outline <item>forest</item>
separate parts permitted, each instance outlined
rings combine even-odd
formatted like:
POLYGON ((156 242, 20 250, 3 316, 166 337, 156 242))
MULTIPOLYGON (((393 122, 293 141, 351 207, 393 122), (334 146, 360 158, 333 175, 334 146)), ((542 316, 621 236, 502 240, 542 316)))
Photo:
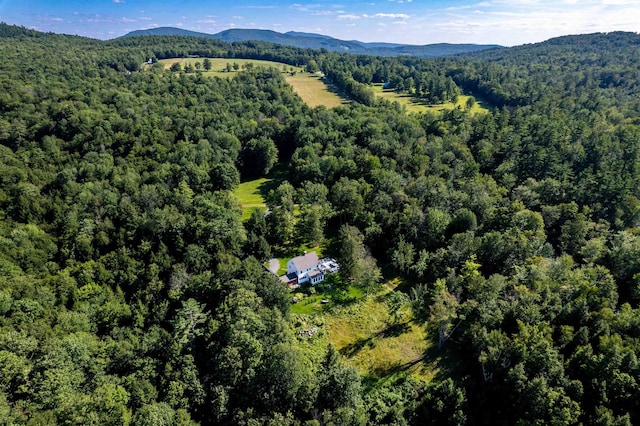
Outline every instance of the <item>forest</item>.
POLYGON ((630 32, 561 37, 542 43, 435 59, 370 57, 252 42, 229 43, 192 37, 146 36, 105 41, 40 32, 0 23, 0 419, 7 425, 485 425, 628 425, 640 423, 640 36, 630 32), (430 381, 400 372, 376 377, 360 373, 332 344, 313 352, 298 331, 289 288, 263 266, 268 258, 303 243, 313 245, 323 241, 342 267, 333 284, 337 293, 355 285, 373 295, 390 276, 402 280, 393 299, 410 310, 434 347, 423 357, 437 359, 442 368, 430 381), (275 68, 249 67, 230 78, 206 77, 196 70, 168 70, 156 60, 185 57, 266 59, 322 72, 353 101, 337 108, 307 107, 275 68), (371 83, 388 83, 393 89, 438 104, 465 94, 486 100, 491 112, 472 114, 467 109, 409 114, 399 104, 373 97, 371 83), (246 222, 234 190, 245 180, 269 175, 277 166, 286 178, 267 195, 268 214, 257 209, 246 222))

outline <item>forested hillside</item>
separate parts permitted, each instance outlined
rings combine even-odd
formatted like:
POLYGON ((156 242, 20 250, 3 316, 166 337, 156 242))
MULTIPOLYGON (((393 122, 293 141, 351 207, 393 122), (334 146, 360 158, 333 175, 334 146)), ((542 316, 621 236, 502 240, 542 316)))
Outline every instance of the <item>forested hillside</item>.
POLYGON ((494 45, 466 44, 451 44, 445 43, 422 45, 411 45, 387 43, 366 43, 353 40, 347 41, 320 34, 290 31, 285 33, 268 30, 231 28, 215 34, 210 34, 185 30, 180 28, 168 27, 159 27, 131 32, 121 37, 160 36, 188 36, 213 39, 229 42, 260 41, 295 47, 322 49, 333 52, 395 57, 400 56, 435 57, 495 48, 499 48, 502 46, 494 45))
POLYGON ((222 424, 262 425, 565 424, 627 425, 640 422, 640 77, 638 35, 618 33, 574 37, 447 60, 353 56, 253 42, 233 43, 186 37, 149 37, 104 41, 42 33, 2 24, 0 30, 0 419, 6 424, 159 425, 222 424), (432 347, 423 357, 439 366, 429 381, 401 371, 381 371, 363 377, 332 345, 315 350, 299 332, 301 322, 315 319, 292 314, 290 289, 262 266, 271 254, 328 240, 327 249, 342 264, 335 291, 356 285, 374 298, 383 278, 402 278, 392 303, 410 308, 417 324, 425 329, 432 347), (251 66, 229 78, 205 77, 196 70, 175 72, 145 61, 190 55, 194 57, 261 58, 323 71, 355 101, 334 109, 306 107, 277 70, 251 66), (400 105, 374 99, 369 84, 387 82, 398 91, 440 103, 462 94, 482 96, 495 106, 489 114, 474 114, 459 108, 441 113, 407 114, 400 105), (234 191, 242 180, 266 175, 278 164, 287 179, 268 195, 269 214, 258 210, 244 223, 234 191))

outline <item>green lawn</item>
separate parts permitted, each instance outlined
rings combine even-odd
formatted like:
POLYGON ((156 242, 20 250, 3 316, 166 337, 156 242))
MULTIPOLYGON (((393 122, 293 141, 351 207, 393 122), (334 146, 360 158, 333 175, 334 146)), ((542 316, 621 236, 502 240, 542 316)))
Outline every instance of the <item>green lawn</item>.
POLYGON ((330 305, 328 304, 323 304, 320 302, 324 299, 330 299, 330 296, 322 294, 315 294, 317 295, 309 296, 300 302, 296 303, 291 306, 291 313, 295 314, 304 315, 309 315, 320 312, 324 309, 330 305))
POLYGON ((267 177, 263 177, 242 181, 234 193, 242 205, 242 221, 247 220, 255 209, 260 209, 266 210, 265 198, 270 190, 274 189, 282 183, 287 178, 287 171, 285 166, 278 165, 271 171, 267 177))
POLYGON ((244 182, 241 183, 234 193, 239 200, 242 206, 242 221, 247 220, 255 209, 260 209, 266 210, 266 206, 263 194, 262 195, 261 188, 262 188, 270 183, 272 179, 266 178, 261 178, 244 182))
MULTIPOLYGON (((393 89, 383 89, 382 84, 374 84, 372 87, 375 95, 388 100, 397 102, 404 106, 409 113, 420 113, 428 111, 438 112, 452 109, 458 107, 464 109, 470 96, 461 94, 455 104, 451 102, 440 104, 429 104, 418 98, 412 95, 395 92, 393 89)), ((476 102, 469 112, 474 113, 484 113, 489 111, 485 102, 476 98, 476 102)))
MULTIPOLYGON (((322 312, 335 306, 345 300, 350 301, 356 301, 360 299, 364 296, 364 292, 361 288, 354 286, 350 286, 347 290, 346 294, 337 297, 334 292, 330 291, 326 292, 320 292, 305 297, 302 301, 292 305, 291 310, 292 314, 305 315, 310 315, 322 312), (322 300, 329 300, 329 303, 322 304, 322 300)), ((292 293, 292 298, 295 293, 300 293, 299 289, 292 293)))

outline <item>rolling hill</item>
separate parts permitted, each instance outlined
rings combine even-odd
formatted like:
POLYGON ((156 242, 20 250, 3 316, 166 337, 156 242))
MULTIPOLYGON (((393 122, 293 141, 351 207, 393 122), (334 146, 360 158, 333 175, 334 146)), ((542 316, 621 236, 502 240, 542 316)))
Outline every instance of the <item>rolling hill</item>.
POLYGON ((302 48, 323 49, 334 52, 358 54, 365 54, 377 56, 405 56, 432 57, 471 52, 502 47, 497 45, 459 44, 442 43, 423 45, 410 45, 387 43, 368 43, 357 41, 346 41, 319 34, 296 32, 281 33, 269 30, 249 29, 230 29, 214 34, 210 34, 169 27, 156 28, 139 30, 128 33, 122 37, 147 36, 161 36, 165 35, 202 37, 216 39, 227 42, 245 41, 254 40, 267 42, 302 48))

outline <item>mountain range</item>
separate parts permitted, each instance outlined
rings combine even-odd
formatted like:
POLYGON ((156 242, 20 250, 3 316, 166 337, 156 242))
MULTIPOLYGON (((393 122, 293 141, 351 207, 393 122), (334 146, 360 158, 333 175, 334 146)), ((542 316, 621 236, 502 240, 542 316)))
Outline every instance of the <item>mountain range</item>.
POLYGON ((214 34, 197 32, 171 27, 161 27, 157 28, 136 30, 121 37, 148 36, 190 36, 216 39, 226 42, 248 41, 255 40, 302 48, 323 49, 334 52, 371 55, 376 56, 406 56, 433 57, 472 52, 503 47, 498 45, 464 44, 454 44, 444 43, 421 45, 414 45, 374 42, 367 43, 354 40, 348 41, 338 39, 325 35, 301 32, 293 32, 281 33, 269 30, 251 29, 230 29, 214 34))

